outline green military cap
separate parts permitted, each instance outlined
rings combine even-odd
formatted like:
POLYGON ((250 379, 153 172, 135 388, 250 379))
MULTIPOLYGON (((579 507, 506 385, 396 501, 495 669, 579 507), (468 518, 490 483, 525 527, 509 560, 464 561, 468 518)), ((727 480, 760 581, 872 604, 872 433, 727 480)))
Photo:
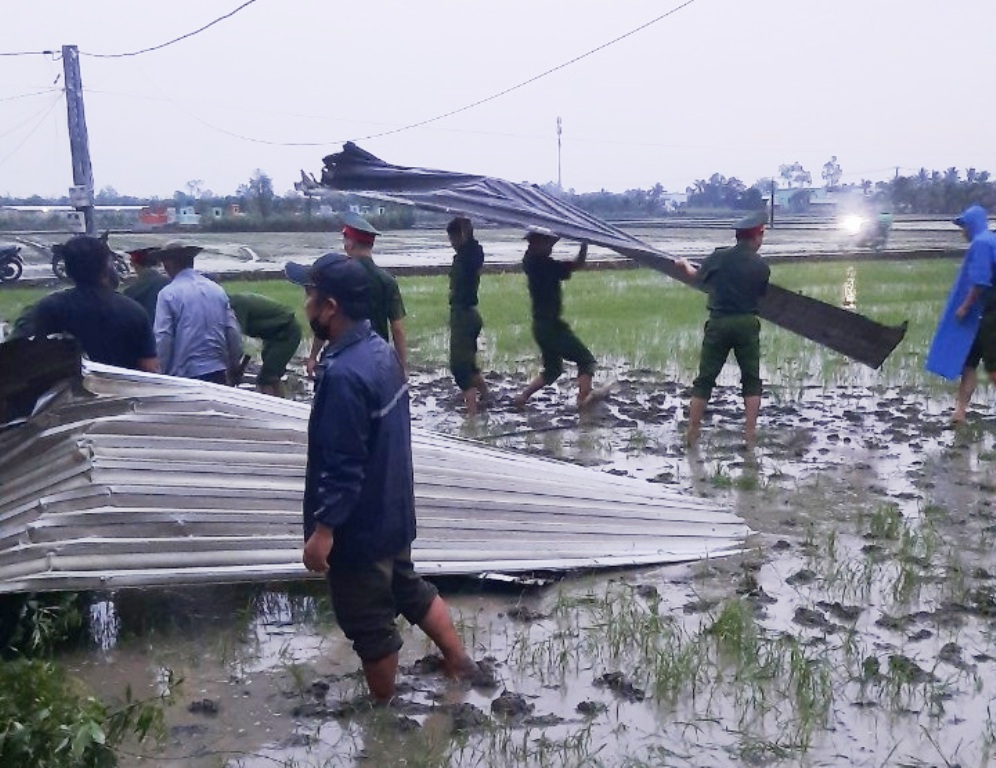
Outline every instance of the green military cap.
POLYGON ((349 228, 353 230, 375 236, 381 233, 372 226, 368 221, 358 214, 351 211, 341 213, 340 218, 344 228, 349 228))
POLYGON ((748 214, 736 222, 733 226, 736 231, 756 229, 763 226, 768 223, 768 215, 766 211, 762 210, 748 214))

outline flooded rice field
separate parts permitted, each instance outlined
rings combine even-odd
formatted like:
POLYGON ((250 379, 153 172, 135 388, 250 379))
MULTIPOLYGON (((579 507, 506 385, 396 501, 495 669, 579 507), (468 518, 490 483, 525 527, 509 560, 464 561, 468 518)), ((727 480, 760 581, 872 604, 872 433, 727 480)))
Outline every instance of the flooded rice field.
MULTIPOLYGON (((341 237, 335 232, 285 233, 123 233, 112 236, 111 245, 121 251, 158 244, 179 237, 200 243, 207 249, 198 258, 199 268, 211 272, 240 272, 279 271, 287 261, 312 261, 324 253, 341 247, 341 237)), ((853 246, 853 238, 834 220, 788 220, 767 231, 762 253, 769 256, 802 256, 860 251, 853 246)), ((671 223, 622 223, 618 226, 656 248, 677 256, 695 257, 708 255, 715 247, 728 244, 732 237, 727 223, 697 223, 678 220, 671 223)), ((449 265, 453 253, 441 228, 388 231, 377 240, 377 262, 388 269, 443 268, 449 265)), ((928 249, 959 248, 963 244, 959 231, 947 220, 899 219, 893 229, 887 249, 897 252, 928 249)), ((488 264, 505 265, 520 262, 523 253, 521 229, 484 227, 478 230, 488 264)), ((65 240, 65 235, 36 235, 21 237, 5 235, 0 240, 20 244, 25 261, 24 279, 52 277, 48 245, 65 240)), ((592 248, 590 261, 615 260, 622 258, 604 249, 592 248)))
POLYGON ((322 583, 123 593, 92 596, 90 644, 65 659, 91 689, 105 698, 173 692, 163 747, 133 745, 122 757, 123 766, 612 766, 976 766, 989 764, 996 738, 991 702, 996 694, 995 415, 982 388, 967 425, 950 428, 951 396, 887 381, 772 387, 765 395, 756 448, 747 449, 740 434, 742 411, 734 385, 721 379, 695 450, 682 444, 687 387, 650 370, 618 368, 613 394, 589 414, 575 412, 570 381, 539 394, 524 413, 513 411, 510 401, 529 375, 523 371, 488 374, 494 401, 483 417, 464 420, 451 379, 443 371, 421 370, 412 375, 413 416, 422 426, 537 455, 553 457, 719 499, 731 506, 755 531, 740 556, 682 566, 580 574, 543 587, 452 581, 441 585, 472 654, 494 671, 494 682, 465 686, 444 681, 421 633, 406 628, 398 700, 387 710, 367 706, 358 662, 337 629, 322 583))

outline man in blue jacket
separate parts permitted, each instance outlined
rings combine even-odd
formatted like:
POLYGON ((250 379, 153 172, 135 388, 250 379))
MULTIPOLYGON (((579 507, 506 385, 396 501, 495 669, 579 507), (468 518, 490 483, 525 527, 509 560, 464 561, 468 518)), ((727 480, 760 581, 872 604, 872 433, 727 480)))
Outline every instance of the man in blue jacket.
POLYGON ((415 573, 409 552, 416 533, 408 387, 404 371, 392 347, 373 331, 366 315, 370 280, 362 266, 340 254, 326 254, 309 267, 293 263, 285 266, 286 277, 306 288, 305 312, 316 338, 329 342, 321 361, 310 420, 304 504, 304 564, 311 572, 326 572, 336 618, 360 659, 371 694, 379 702, 388 702, 394 695, 399 650, 403 643, 394 621, 399 613, 426 632, 443 654, 445 672, 452 677, 473 677, 478 671, 454 628, 447 606, 434 587, 415 573))
POLYGON ((960 423, 965 421, 966 413, 977 383, 976 367, 982 361, 990 379, 996 384, 996 293, 993 289, 994 270, 996 266, 996 235, 989 231, 986 210, 974 204, 954 220, 969 243, 961 268, 949 294, 945 311, 939 322, 926 363, 927 370, 950 379, 960 376, 952 422, 960 423))

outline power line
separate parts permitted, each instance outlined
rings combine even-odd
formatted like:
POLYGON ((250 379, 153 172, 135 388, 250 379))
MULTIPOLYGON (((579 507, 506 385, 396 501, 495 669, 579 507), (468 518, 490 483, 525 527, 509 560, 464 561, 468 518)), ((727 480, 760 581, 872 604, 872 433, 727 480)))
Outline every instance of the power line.
POLYGON ((4 102, 51 93, 62 90, 58 88, 50 87, 43 90, 20 94, 4 97, 0 97, 0 102, 4 102))
POLYGON ((44 50, 42 51, 32 51, 10 52, 0 52, 0 57, 15 57, 26 56, 47 55, 59 57, 58 52, 50 50, 44 50))
MULTIPOLYGON (((0 139, 4 138, 9 135, 15 132, 30 122, 43 113, 46 115, 52 110, 52 104, 48 104, 40 110, 31 114, 27 118, 13 126, 13 127, 0 134, 0 139)), ((57 97, 56 100, 57 101, 62 97, 57 97)))
MULTIPOLYGON (((657 23, 691 5, 697 0, 687 0, 679 5, 651 20, 588 51, 541 73, 508 88, 472 103, 436 116, 400 127, 352 138, 315 142, 286 142, 261 139, 234 132, 216 125, 189 111, 157 87, 163 97, 192 119, 218 132, 247 142, 273 146, 300 147, 320 147, 343 143, 348 140, 355 141, 363 141, 395 134, 427 125, 466 111, 494 100, 520 89, 599 52, 657 23)), ((233 14, 245 6, 240 6, 233 14)), ((249 0, 245 5, 256 0, 249 0)))
POLYGON ((202 27, 158 45, 130 52, 110 54, 99 54, 80 51, 80 55, 96 58, 104 58, 108 59, 115 58, 133 57, 165 48, 181 41, 192 37, 233 16, 257 0, 247 0, 228 13, 217 18, 202 27))
POLYGON ((61 96, 53 100, 51 104, 31 130, 17 146, 9 153, 0 159, 0 165, 2 165, 20 149, 37 131, 41 126, 45 120, 55 107, 61 100, 61 96))
MULTIPOLYGON (((613 45, 657 23, 694 3, 697 0, 688 0, 661 15, 640 26, 565 62, 528 79, 492 95, 459 108, 428 119, 413 123, 391 130, 352 139, 354 141, 361 141, 391 135, 426 125, 468 110, 499 98, 533 83, 613 45)), ((342 143, 339 141, 331 143, 342 143)))

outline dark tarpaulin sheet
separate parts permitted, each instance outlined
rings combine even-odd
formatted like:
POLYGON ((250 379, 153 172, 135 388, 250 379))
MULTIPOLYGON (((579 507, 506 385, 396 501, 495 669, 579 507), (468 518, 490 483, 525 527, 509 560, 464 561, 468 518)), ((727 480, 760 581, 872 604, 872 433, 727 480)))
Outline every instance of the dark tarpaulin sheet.
MULTIPOLYGON (((603 246, 687 284, 692 282, 677 265, 674 258, 657 250, 610 224, 532 185, 520 184, 485 176, 400 166, 388 164, 350 142, 344 145, 343 151, 326 157, 320 185, 326 188, 434 211, 483 219, 495 223, 519 227, 542 226, 565 238, 603 246)), ((858 314, 771 284, 760 306, 760 316, 775 324, 873 368, 879 368, 905 335, 907 325, 887 326, 858 314)))

